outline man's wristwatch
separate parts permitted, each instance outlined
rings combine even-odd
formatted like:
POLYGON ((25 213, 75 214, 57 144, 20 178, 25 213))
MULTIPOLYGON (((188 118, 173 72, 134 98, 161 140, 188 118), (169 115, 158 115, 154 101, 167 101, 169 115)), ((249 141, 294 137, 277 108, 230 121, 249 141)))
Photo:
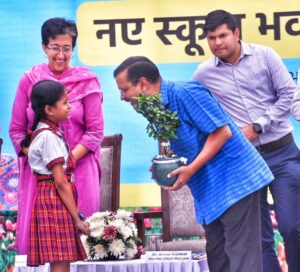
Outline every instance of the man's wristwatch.
POLYGON ((254 131, 258 134, 261 134, 262 132, 262 128, 260 124, 258 123, 253 123, 253 127, 254 131))

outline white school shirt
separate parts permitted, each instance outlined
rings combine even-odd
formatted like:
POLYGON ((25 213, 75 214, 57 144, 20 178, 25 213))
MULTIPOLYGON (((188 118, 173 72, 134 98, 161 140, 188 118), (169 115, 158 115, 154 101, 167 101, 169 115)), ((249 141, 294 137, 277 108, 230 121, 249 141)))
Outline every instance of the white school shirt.
MULTIPOLYGON (((69 152, 65 142, 64 142, 63 138, 57 135, 61 135, 59 131, 55 132, 58 134, 53 133, 51 130, 44 130, 37 135, 30 144, 28 152, 28 160, 31 168, 33 172, 38 172, 36 173, 48 175, 52 173, 51 169, 47 169, 47 165, 52 162, 56 159, 64 159, 63 167, 65 171, 67 167, 67 163, 69 152)), ((37 127, 36 131, 42 128, 50 128, 47 124, 40 122, 37 127)))

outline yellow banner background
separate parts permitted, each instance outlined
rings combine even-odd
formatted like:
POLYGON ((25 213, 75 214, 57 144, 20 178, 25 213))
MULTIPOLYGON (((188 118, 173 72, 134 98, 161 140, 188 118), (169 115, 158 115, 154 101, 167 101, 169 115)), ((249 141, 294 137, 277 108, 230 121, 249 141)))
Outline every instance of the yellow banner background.
MULTIPOLYGON (((189 40, 181 40, 174 34, 164 36, 172 43, 166 46, 155 31, 162 30, 163 22, 154 22, 154 18, 167 18, 182 17, 183 21, 170 23, 169 30, 176 30, 179 26, 188 24, 184 20, 192 16, 204 16, 209 12, 216 9, 224 9, 235 15, 241 15, 246 17, 241 19, 242 38, 247 42, 263 44, 273 47, 283 58, 298 58, 300 54, 300 0, 246 0, 242 1, 228 0, 224 1, 168 0, 130 0, 126 1, 96 2, 86 2, 80 5, 77 10, 77 20, 79 32, 78 49, 80 61, 88 65, 114 65, 119 64, 120 60, 133 55, 146 55, 155 62, 162 63, 195 62, 206 60, 211 55, 205 38, 196 38, 204 32, 199 27, 192 33, 196 39, 195 43, 199 45, 204 51, 202 56, 197 51, 193 57, 185 52, 185 47, 189 44, 189 40), (119 20, 123 19, 145 19, 140 32, 133 36, 131 32, 135 30, 135 24, 127 24, 128 30, 128 38, 136 42, 140 40, 140 44, 130 45, 123 41, 120 22, 115 24, 115 42, 116 46, 110 46, 110 34, 103 34, 102 38, 97 38, 97 31, 104 31, 109 29, 108 24, 96 24, 93 20, 119 20), (266 30, 266 35, 260 34, 259 26, 264 25, 258 16, 266 17, 266 26, 271 28, 266 30), (275 39, 274 23, 280 37, 279 41, 275 39), (286 12, 278 17, 278 25, 274 22, 275 14, 286 12), (286 28, 288 24, 295 35, 288 34, 286 28)), ((184 37, 189 35, 189 26, 181 32, 184 37)), ((205 20, 196 20, 197 24, 203 24, 205 20)))

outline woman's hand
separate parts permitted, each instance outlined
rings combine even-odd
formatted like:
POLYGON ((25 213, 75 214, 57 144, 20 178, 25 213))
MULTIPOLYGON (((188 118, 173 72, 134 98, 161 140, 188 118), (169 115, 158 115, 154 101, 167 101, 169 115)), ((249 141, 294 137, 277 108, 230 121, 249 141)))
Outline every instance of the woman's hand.
POLYGON ((73 149, 72 151, 71 151, 74 158, 76 162, 86 155, 86 154, 90 152, 90 150, 84 146, 80 144, 77 144, 73 149))

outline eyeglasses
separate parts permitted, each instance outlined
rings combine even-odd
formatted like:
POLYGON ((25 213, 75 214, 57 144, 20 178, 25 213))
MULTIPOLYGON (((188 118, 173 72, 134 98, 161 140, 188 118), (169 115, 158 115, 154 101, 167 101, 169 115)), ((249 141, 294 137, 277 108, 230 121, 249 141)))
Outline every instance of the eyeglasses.
POLYGON ((60 52, 64 53, 65 54, 71 54, 73 50, 72 46, 64 46, 52 45, 54 46, 47 47, 51 52, 56 54, 60 52))

